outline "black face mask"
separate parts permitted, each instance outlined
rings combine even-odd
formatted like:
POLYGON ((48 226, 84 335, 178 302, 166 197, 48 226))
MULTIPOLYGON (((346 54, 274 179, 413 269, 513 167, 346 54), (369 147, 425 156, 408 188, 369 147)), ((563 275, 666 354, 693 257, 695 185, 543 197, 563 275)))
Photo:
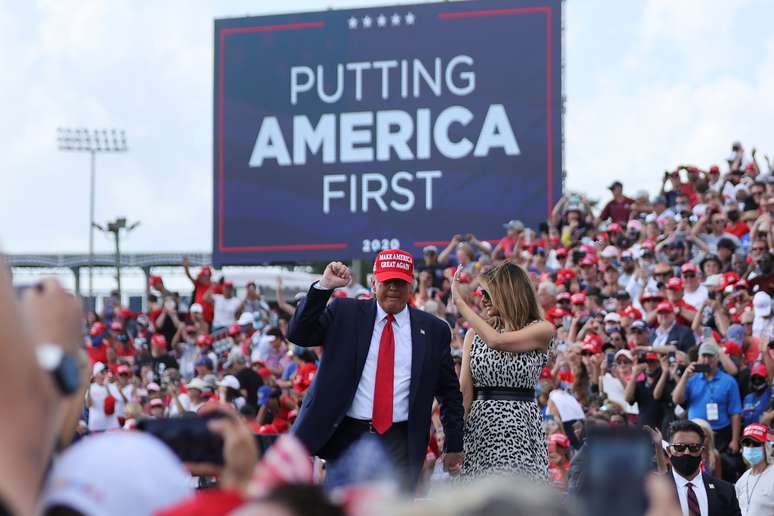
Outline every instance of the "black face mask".
POLYGON ((751 386, 753 390, 760 393, 761 392, 765 390, 767 386, 765 380, 763 381, 751 381, 751 386))
POLYGON ((671 464, 677 473, 686 478, 696 472, 699 467, 702 458, 701 456, 683 455, 678 456, 671 456, 670 459, 671 464))

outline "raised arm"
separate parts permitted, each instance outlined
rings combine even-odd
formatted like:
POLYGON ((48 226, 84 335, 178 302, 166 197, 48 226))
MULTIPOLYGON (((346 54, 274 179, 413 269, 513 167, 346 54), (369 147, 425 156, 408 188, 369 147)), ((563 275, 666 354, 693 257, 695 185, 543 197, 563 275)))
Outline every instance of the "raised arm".
POLYGON ((276 282, 276 300, 279 308, 288 314, 292 316, 295 312, 296 308, 285 301, 283 290, 283 281, 281 276, 278 276, 276 282))
POLYGON ((295 344, 304 347, 311 347, 318 346, 323 342, 325 334, 334 317, 337 300, 326 306, 328 300, 334 289, 345 286, 351 281, 351 272, 348 267, 340 262, 331 262, 326 268, 320 281, 312 285, 306 298, 302 300, 290 321, 288 327, 288 339, 295 344))
POLYGON ((450 256, 451 253, 461 241, 461 235, 455 234, 452 238, 447 247, 443 249, 439 255, 438 260, 439 264, 444 265, 448 265, 450 256))
POLYGON ((466 319, 474 330, 487 344, 490 348, 500 351, 515 353, 537 350, 546 351, 555 332, 555 327, 546 321, 541 321, 516 331, 510 331, 501 333, 494 329, 475 312, 464 300, 459 291, 459 278, 462 268, 458 267, 452 283, 452 296, 460 315, 466 319))
POLYGON ((184 256, 183 259, 183 263, 182 263, 184 271, 185 274, 188 278, 194 285, 196 284, 196 280, 195 279, 190 272, 190 261, 188 257, 189 256, 184 256))

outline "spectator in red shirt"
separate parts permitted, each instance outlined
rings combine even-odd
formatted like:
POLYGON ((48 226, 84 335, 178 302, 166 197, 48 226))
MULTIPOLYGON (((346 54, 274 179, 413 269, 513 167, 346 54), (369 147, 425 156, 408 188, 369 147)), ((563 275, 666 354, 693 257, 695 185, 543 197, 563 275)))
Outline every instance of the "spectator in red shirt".
POLYGON ((190 263, 188 257, 183 257, 183 265, 185 274, 194 285, 194 303, 199 303, 202 307, 204 320, 212 325, 214 315, 214 306, 212 300, 213 286, 211 280, 211 271, 210 267, 206 266, 202 268, 195 279, 190 272, 189 265, 190 263))
POLYGON ((600 220, 604 220, 611 219, 613 223, 623 224, 627 222, 630 216, 632 207, 635 201, 632 199, 623 195, 623 184, 619 181, 615 181, 608 187, 611 191, 613 195, 613 199, 607 203, 600 214, 600 220))
POLYGON ((750 229, 748 225, 741 219, 741 215, 738 204, 734 203, 726 208, 726 216, 728 220, 728 224, 724 232, 732 234, 740 239, 745 235, 749 233, 750 229))

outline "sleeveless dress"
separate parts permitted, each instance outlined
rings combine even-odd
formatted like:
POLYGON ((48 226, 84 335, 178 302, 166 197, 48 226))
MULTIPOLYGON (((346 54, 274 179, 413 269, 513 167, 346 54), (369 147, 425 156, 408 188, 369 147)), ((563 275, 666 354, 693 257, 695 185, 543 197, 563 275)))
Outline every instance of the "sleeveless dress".
MULTIPOLYGON (((537 401, 474 400, 465 423, 463 479, 472 479, 483 476, 502 474, 513 474, 539 481, 547 481, 548 475, 547 444, 537 401)), ((470 356, 470 366, 474 387, 492 387, 535 388, 540 372, 548 360, 548 352, 534 351, 523 353, 511 353, 492 350, 476 333, 473 340, 470 356)), ((549 347, 549 353, 554 345, 553 340, 549 347)))

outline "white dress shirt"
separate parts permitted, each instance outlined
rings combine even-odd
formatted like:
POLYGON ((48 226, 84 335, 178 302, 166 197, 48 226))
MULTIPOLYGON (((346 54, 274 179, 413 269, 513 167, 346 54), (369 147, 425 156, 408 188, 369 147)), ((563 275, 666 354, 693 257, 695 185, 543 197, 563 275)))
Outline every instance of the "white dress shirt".
MULTIPOLYGON (((393 326, 395 348, 394 363, 393 398, 393 422, 408 421, 409 397, 411 374, 412 351, 411 328, 409 310, 407 305, 403 311, 395 315, 393 326)), ((365 364, 354 399, 346 416, 363 420, 371 420, 373 413, 373 402, 379 349, 381 336, 386 324, 387 313, 377 303, 377 312, 369 349, 365 364)))
POLYGON ((691 483, 699 505, 701 516, 709 516, 708 507, 708 499, 701 471, 690 481, 681 476, 672 468, 672 473, 676 484, 681 510, 684 516, 689 516, 688 501, 688 492, 687 483, 691 483))

